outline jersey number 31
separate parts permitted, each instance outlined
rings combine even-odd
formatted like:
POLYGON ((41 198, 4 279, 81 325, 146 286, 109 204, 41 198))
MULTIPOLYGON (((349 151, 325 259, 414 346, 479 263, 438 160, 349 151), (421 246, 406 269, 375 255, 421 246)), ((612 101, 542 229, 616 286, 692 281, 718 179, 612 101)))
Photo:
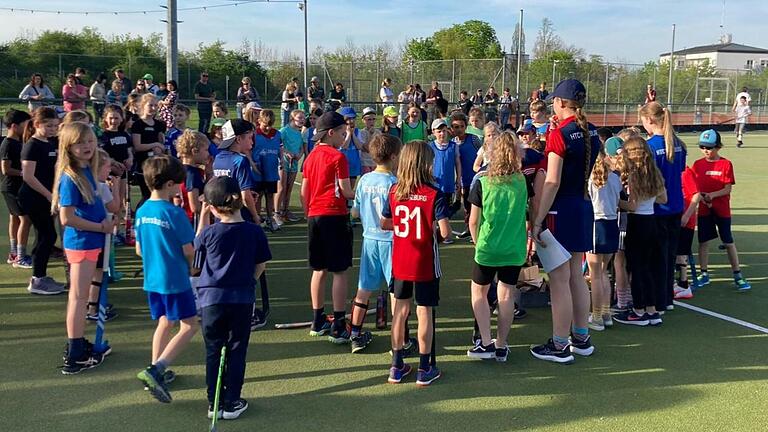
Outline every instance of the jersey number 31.
POLYGON ((417 207, 411 210, 406 205, 399 205, 395 208, 394 215, 397 219, 397 222, 394 226, 394 234, 399 237, 404 238, 409 236, 411 225, 411 221, 415 221, 415 226, 413 227, 415 230, 417 240, 421 240, 422 235, 421 220, 422 222, 421 209, 417 207))

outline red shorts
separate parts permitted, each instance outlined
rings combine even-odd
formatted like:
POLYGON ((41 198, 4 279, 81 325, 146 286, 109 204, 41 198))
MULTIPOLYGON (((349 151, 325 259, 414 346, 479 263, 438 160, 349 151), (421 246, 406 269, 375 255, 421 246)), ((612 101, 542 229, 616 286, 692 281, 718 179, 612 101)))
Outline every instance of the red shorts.
POLYGON ((98 259, 101 252, 101 248, 96 249, 86 250, 77 250, 65 249, 65 253, 69 264, 73 264, 80 263, 84 261, 98 262, 98 259))

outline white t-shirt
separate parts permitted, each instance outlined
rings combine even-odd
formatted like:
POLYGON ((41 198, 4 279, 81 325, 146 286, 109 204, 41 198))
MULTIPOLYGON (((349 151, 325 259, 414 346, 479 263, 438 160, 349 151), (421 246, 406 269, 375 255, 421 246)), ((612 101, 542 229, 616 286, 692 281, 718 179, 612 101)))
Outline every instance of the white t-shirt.
MULTIPOLYGON (((594 185, 591 178, 589 181, 589 193, 592 203, 595 220, 616 220, 618 216, 618 205, 619 197, 622 187, 620 177, 614 172, 610 172, 606 182, 602 187, 598 188, 594 185)), ((653 206, 651 203, 651 210, 653 210, 653 206)))
POLYGON ((751 109, 749 105, 737 105, 735 110, 736 116, 735 123, 742 124, 747 123, 747 117, 752 114, 751 109))
POLYGON ((380 97, 382 101, 386 103, 390 103, 394 102, 394 94, 392 90, 388 87, 382 87, 380 90, 380 97))
POLYGON ((751 102, 751 97, 749 93, 747 92, 741 92, 736 95, 736 102, 740 101, 741 97, 745 97, 747 102, 747 103, 751 102))
POLYGON ((105 206, 113 201, 113 195, 108 185, 104 182, 99 182, 97 186, 97 194, 101 199, 105 206))

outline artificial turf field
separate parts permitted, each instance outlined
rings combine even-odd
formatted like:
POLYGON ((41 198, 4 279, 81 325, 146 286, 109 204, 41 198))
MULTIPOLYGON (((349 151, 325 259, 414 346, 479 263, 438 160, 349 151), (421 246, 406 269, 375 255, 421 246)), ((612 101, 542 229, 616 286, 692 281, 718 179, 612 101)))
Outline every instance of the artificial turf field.
MULTIPOLYGON (((768 418, 768 335, 679 307, 666 315, 660 328, 615 327, 593 335, 596 353, 566 366, 536 360, 528 353, 528 345, 545 341, 551 333, 550 309, 529 309, 528 317, 514 324, 510 337, 511 355, 507 363, 471 360, 464 354, 471 344, 472 316, 468 295, 473 246, 464 240, 441 248, 443 271, 437 333, 438 363, 445 375, 429 388, 416 388, 413 375, 400 385, 387 384, 389 331, 374 331, 374 342, 363 354, 350 355, 348 346, 336 346, 321 338, 309 338, 307 330, 273 330, 272 323, 310 320, 305 223, 297 223, 268 236, 274 259, 267 265, 272 309, 269 327, 252 333, 243 397, 249 401, 250 409, 237 421, 220 421, 219 431, 386 430, 452 430, 765 431, 768 418)), ((62 376, 58 368, 66 338, 64 326, 66 295, 47 297, 29 295, 25 289, 31 271, 0 266, 0 431, 207 431, 203 342, 199 333, 173 366, 179 377, 170 387, 175 401, 166 406, 146 393, 134 375, 149 362, 153 327, 139 279, 129 278, 141 264, 130 248, 118 248, 117 268, 129 276, 110 287, 110 301, 115 304, 120 317, 107 324, 107 336, 114 350, 100 367, 75 376, 62 376)), ((713 283, 701 289, 689 303, 767 328, 768 202, 765 197, 768 135, 755 132, 745 136, 746 147, 737 150, 731 133, 721 154, 734 162, 737 182, 733 192, 733 227, 744 273, 754 288, 748 293, 735 292, 724 252, 711 249, 713 283)), ((689 163, 700 157, 694 135, 685 135, 689 148, 689 163)), ((61 263, 55 262, 51 272, 58 281, 64 279, 61 263)), ((350 275, 350 296, 356 286, 357 268, 350 275)), ((360 230, 356 229, 355 250, 359 252, 360 230)), ((0 244, 7 244, 7 230, 3 229, 0 244)), ((1 222, 5 227, 7 214, 3 203, 1 222)), ((88 323, 88 337, 92 339, 95 326, 88 323)))

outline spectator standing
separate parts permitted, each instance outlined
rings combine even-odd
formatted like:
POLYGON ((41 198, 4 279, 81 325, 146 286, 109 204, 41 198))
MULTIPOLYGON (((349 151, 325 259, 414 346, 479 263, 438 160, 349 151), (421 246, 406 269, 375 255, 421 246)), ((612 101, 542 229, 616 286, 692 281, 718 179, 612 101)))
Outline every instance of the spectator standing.
POLYGON ((34 73, 31 77, 29 83, 24 87, 19 96, 20 100, 28 101, 28 108, 30 113, 36 109, 52 102, 55 98, 54 94, 44 82, 42 75, 39 73, 34 73))
POLYGON ((114 71, 115 78, 121 82, 122 86, 122 90, 127 92, 128 90, 133 88, 133 84, 131 80, 125 76, 124 70, 119 68, 114 71))
POLYGON ((259 94, 256 89, 252 85, 250 77, 243 77, 241 81, 241 85, 237 93, 237 103, 236 108, 237 114, 237 118, 242 118, 243 108, 250 102, 255 102, 260 103, 260 98, 259 94))
POLYGON ((212 105, 216 98, 216 93, 214 90, 213 86, 209 81, 209 75, 207 72, 203 72, 199 81, 195 84, 194 91, 195 100, 197 101, 197 105, 199 120, 198 130, 201 132, 206 133, 209 127, 213 110, 212 105))
POLYGON ((495 87, 489 87, 489 88, 485 95, 484 100, 485 114, 487 122, 496 122, 498 117, 498 111, 499 95, 495 91, 495 87))
POLYGON ((503 130, 509 122, 512 113, 517 101, 513 96, 512 98, 509 88, 505 88, 502 95, 499 99, 499 124, 503 130))
POLYGON ((549 95, 549 93, 546 88, 546 82, 542 82, 540 85, 539 89, 537 91, 537 99, 540 100, 545 100, 549 95))
POLYGON ((107 78, 104 73, 100 73, 89 89, 89 96, 95 112, 95 119, 94 123, 99 123, 102 117, 106 103, 106 86, 107 78))
POLYGON ((442 106, 444 100, 443 95, 440 89, 437 81, 434 81, 425 101, 427 105, 427 123, 431 124, 434 119, 437 118, 436 112, 438 108, 438 106, 442 106))
POLYGON ((285 89, 282 93, 281 114, 281 127, 286 127, 290 121, 290 114, 295 108, 296 110, 298 100, 295 94, 297 88, 293 81, 286 83, 285 89))
POLYGON ((653 85, 654 84, 648 83, 650 84, 647 84, 646 92, 644 104, 648 104, 647 103, 656 101, 656 95, 657 97, 656 91, 653 85))
POLYGON ((74 74, 76 83, 83 86, 86 84, 85 83, 84 79, 86 74, 86 70, 85 69, 81 67, 77 67, 75 70, 74 74))
POLYGON ((106 96, 106 102, 110 104, 116 104, 122 106, 127 102, 127 95, 124 90, 122 83, 119 79, 112 80, 111 89, 107 91, 106 96))
POLYGON ((84 86, 80 84, 77 84, 76 78, 74 74, 68 74, 66 82, 62 88, 63 105, 66 112, 77 110, 85 110, 85 102, 88 98, 88 89, 84 86))
POLYGON ((175 127, 174 116, 174 111, 177 103, 178 95, 177 89, 178 87, 175 80, 169 80, 166 85, 168 93, 159 103, 159 111, 161 119, 165 122, 167 130, 169 130, 175 127))
POLYGON ((397 100, 400 104, 400 108, 399 110, 400 116, 400 120, 403 121, 406 119, 407 112, 409 103, 414 102, 415 96, 415 89, 413 84, 409 84, 406 89, 399 93, 397 100))
POLYGON ((159 89, 158 85, 154 83, 154 76, 148 73, 143 76, 142 80, 144 81, 147 92, 152 93, 152 94, 157 96, 159 89))
POLYGON ((392 82, 390 78, 386 78, 382 81, 380 90, 379 95, 384 107, 394 105, 394 94, 391 88, 392 82))
POLYGON ((325 96, 325 92, 323 87, 319 85, 319 81, 317 76, 313 76, 311 79, 310 85, 307 89, 307 97, 309 101, 316 100, 324 100, 325 96))

